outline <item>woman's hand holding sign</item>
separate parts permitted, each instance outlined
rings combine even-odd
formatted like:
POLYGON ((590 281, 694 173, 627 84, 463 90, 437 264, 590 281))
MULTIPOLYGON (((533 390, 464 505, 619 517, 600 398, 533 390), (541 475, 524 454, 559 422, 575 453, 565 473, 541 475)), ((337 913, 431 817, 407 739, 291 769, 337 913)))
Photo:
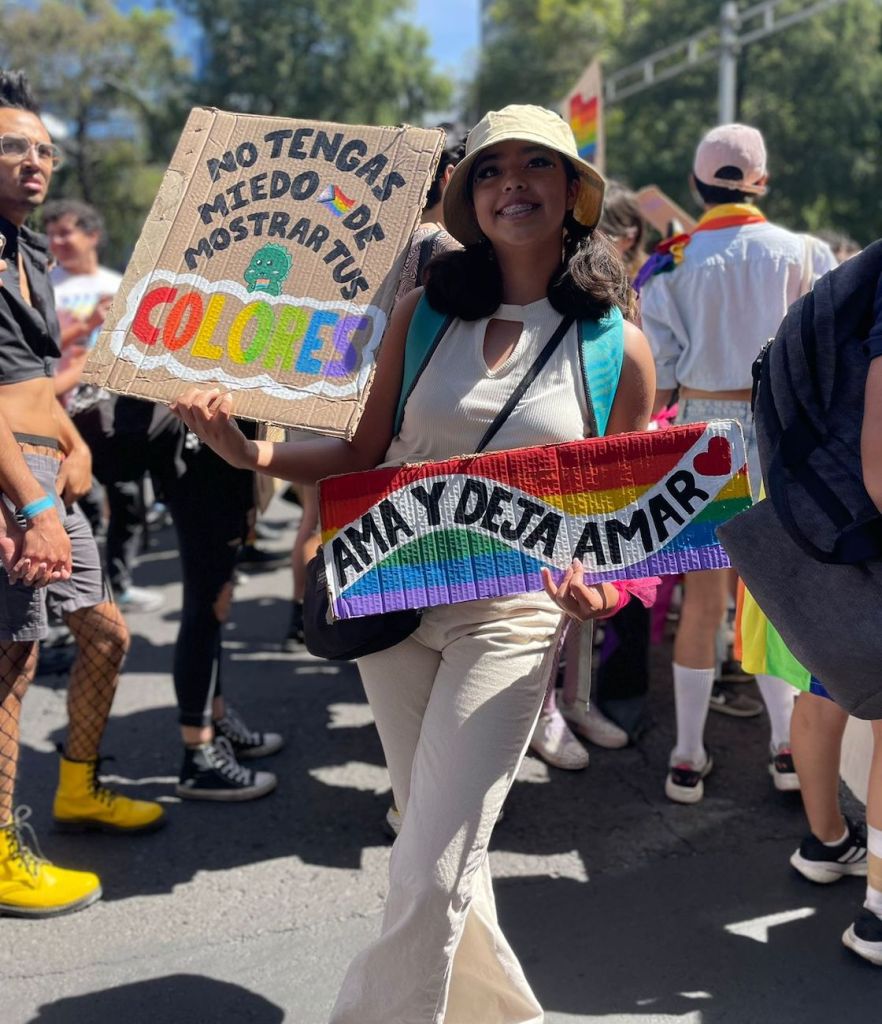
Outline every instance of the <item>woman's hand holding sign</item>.
POLYGON ((541 569, 546 592, 568 616, 578 621, 607 617, 615 611, 620 599, 620 592, 614 585, 607 583, 589 585, 584 582, 584 568, 580 560, 574 559, 572 564, 566 571, 560 583, 556 585, 550 571, 546 568, 541 569))
POLYGON ((217 388, 206 390, 191 388, 182 394, 171 406, 171 411, 208 446, 233 466, 242 469, 255 469, 257 460, 255 445, 244 436, 232 417, 232 395, 217 388))

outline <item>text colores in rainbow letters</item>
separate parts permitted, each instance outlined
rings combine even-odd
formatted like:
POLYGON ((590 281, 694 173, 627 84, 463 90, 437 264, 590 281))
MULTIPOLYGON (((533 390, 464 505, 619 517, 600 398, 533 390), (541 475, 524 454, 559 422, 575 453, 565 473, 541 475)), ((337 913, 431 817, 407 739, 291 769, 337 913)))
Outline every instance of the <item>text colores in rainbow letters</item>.
POLYGON ((281 398, 292 388, 304 393, 338 398, 357 394, 373 364, 374 353, 385 328, 386 316, 380 308, 343 301, 320 301, 262 290, 254 291, 234 281, 211 282, 198 275, 174 273, 158 269, 131 287, 125 313, 112 332, 112 353, 146 371, 162 367, 177 378, 194 382, 219 381, 237 389, 247 387, 281 398), (138 343, 124 343, 127 331, 138 343))

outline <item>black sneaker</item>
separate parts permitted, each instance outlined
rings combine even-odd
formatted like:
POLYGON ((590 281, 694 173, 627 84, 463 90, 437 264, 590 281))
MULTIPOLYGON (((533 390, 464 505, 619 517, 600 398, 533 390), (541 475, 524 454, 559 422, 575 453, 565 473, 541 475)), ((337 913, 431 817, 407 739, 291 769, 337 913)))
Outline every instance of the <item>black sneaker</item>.
POLYGON ((216 736, 225 738, 229 743, 237 760, 244 760, 272 755, 283 747, 284 739, 279 733, 263 733, 249 729, 237 712, 228 705, 224 717, 213 723, 216 736))
POLYGON ((683 804, 692 804, 700 802, 703 798, 704 792, 703 779, 709 775, 713 768, 713 760, 708 751, 704 765, 699 767, 690 762, 681 762, 671 766, 667 775, 665 785, 665 794, 672 801, 683 804))
POLYGON ((867 844, 866 827, 861 823, 853 824, 847 818, 848 836, 837 846, 827 846, 812 834, 807 836, 790 858, 790 863, 798 872, 811 881, 821 884, 829 884, 845 876, 867 876, 867 844))
POLYGON ((292 602, 291 620, 288 633, 282 643, 282 650, 291 653, 295 653, 304 647, 305 639, 303 617, 303 606, 301 602, 292 602))
POLYGON ((795 792, 801 789, 800 781, 794 765, 792 753, 789 744, 784 744, 776 750, 772 749, 770 753, 768 769, 776 789, 781 792, 795 792))
POLYGON ((762 712, 762 706, 761 702, 744 694, 716 682, 713 687, 709 705, 710 709, 732 717, 747 718, 759 716, 762 712))
POLYGON ((239 764, 228 740, 219 735, 213 742, 194 748, 185 748, 184 761, 176 793, 180 798, 232 802, 256 799, 270 793, 277 785, 276 776, 268 772, 255 772, 239 764))
POLYGON ((245 544, 240 547, 237 557, 237 564, 245 566, 256 566, 275 565, 290 558, 289 552, 271 552, 252 544, 245 544))
POLYGON ((853 923, 845 932, 842 937, 843 944, 861 957, 876 965, 882 966, 882 919, 864 906, 859 912, 853 923))
POLYGON ((293 485, 290 485, 280 493, 280 498, 286 502, 294 505, 300 507, 302 503, 299 495, 293 485))

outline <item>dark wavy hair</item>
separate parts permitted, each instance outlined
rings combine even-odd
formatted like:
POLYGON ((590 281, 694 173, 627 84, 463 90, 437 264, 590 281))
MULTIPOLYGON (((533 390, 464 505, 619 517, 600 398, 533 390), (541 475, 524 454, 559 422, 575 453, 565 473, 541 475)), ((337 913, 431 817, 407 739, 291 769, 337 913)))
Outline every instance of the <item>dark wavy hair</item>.
MULTIPOLYGON (((758 197, 750 193, 724 187, 712 185, 702 182, 693 175, 696 190, 705 204, 710 206, 733 203, 755 202, 758 197)), ((724 180, 741 181, 743 177, 743 171, 737 167, 728 165, 717 170, 715 176, 724 180)))
POLYGON ((97 234, 102 241, 105 234, 105 221, 100 212, 90 204, 78 199, 72 198, 48 201, 43 208, 43 221, 44 229, 51 223, 69 215, 73 215, 75 226, 88 234, 97 234))
MULTIPOLYGON (((561 264, 548 283, 548 300, 559 313, 579 319, 600 319, 616 306, 624 314, 628 311, 630 286, 624 266, 614 246, 603 233, 582 226, 569 211, 563 225, 561 264)), ((441 253, 431 260, 424 274, 425 293, 431 306, 440 312, 466 320, 475 320, 491 316, 502 302, 502 277, 491 243, 485 240, 460 250, 441 253)), ((570 162, 564 158, 568 181, 578 180, 578 174, 570 162)))
POLYGON ((24 71, 7 71, 0 68, 0 108, 11 108, 24 110, 39 116, 40 112, 39 106, 35 97, 31 90, 28 79, 24 71))

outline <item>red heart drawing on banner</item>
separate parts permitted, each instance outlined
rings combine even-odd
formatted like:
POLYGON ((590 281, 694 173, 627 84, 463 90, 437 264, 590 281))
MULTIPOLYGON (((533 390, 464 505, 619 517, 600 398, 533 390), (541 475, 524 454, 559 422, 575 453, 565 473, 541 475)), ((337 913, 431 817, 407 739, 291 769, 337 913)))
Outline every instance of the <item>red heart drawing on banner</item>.
POLYGON ((730 442, 724 437, 717 436, 710 439, 707 451, 698 454, 693 460, 693 466, 696 472, 705 477, 724 476, 730 475, 732 470, 732 455, 730 442))

